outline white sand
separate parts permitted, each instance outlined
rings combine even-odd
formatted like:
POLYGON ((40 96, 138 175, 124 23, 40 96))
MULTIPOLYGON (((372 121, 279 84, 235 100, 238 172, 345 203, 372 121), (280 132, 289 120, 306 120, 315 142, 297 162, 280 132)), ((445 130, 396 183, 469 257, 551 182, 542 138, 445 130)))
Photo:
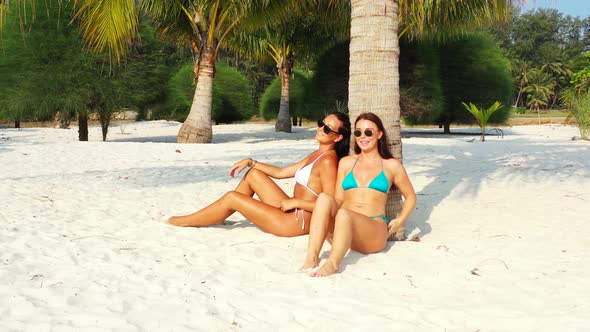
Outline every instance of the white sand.
MULTIPOLYGON (((214 127, 214 145, 182 145, 174 143, 179 123, 160 121, 111 126, 108 142, 100 142, 100 127, 90 127, 90 142, 77 142, 77 127, 69 130, 46 128, 0 129, 0 331, 131 331, 571 331, 589 330, 590 317, 590 142, 570 140, 579 134, 575 127, 556 125, 505 128, 505 138, 489 137, 485 143, 461 135, 430 137, 415 130, 404 141, 405 164, 418 194, 418 205, 406 228, 422 240, 391 243, 384 252, 367 256, 352 252, 345 259, 342 273, 321 280, 296 272, 304 259, 307 237, 284 239, 263 233, 238 214, 229 218, 238 224, 197 229, 176 228, 157 222, 159 213, 189 213, 212 202, 239 182, 226 175, 232 163, 247 156, 279 165, 298 160, 315 148, 312 129, 296 128, 294 134, 274 133, 272 125, 227 125, 214 127)), ((291 193, 293 180, 282 180, 281 186, 291 193)))

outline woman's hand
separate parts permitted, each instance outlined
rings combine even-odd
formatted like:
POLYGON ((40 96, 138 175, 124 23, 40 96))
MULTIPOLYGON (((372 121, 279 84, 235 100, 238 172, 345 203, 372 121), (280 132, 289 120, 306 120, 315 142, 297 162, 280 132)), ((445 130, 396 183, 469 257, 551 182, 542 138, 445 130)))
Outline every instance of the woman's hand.
POLYGON ((281 205, 280 207, 283 212, 286 212, 292 210, 299 207, 299 199, 293 198, 289 198, 291 199, 288 199, 281 201, 281 205))
POLYGON ((390 221, 388 225, 388 231, 389 235, 391 235, 395 233, 403 226, 403 222, 398 218, 395 218, 390 221))
POLYGON ((247 158, 239 161, 234 164, 230 169, 229 174, 232 178, 233 177, 237 174, 238 174, 247 167, 248 167, 252 164, 252 160, 251 158, 247 158))

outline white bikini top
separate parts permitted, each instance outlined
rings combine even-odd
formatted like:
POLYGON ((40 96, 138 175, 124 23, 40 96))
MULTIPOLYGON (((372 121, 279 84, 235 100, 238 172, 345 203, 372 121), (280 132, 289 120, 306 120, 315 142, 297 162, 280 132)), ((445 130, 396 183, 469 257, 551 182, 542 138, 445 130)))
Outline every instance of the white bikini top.
POLYGON ((306 188, 312 193, 316 196, 318 196, 319 195, 312 190, 312 189, 307 186, 311 173, 313 166, 317 160, 318 160, 326 153, 330 151, 331 150, 328 150, 321 154, 311 163, 307 165, 305 165, 299 168, 295 173, 294 178, 296 182, 297 183, 306 188))

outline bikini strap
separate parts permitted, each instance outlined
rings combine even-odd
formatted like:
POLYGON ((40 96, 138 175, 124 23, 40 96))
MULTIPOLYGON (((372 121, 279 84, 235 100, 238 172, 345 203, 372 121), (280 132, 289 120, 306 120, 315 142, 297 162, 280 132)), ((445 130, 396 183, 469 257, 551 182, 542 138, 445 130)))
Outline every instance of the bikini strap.
POLYGON ((359 159, 360 159, 360 154, 355 161, 355 163, 354 163, 352 168, 351 169, 351 173, 352 171, 356 165, 359 159))
POLYGON ((318 160, 325 154, 331 150, 326 150, 328 151, 325 151, 322 153, 311 163, 308 165, 312 165, 318 160))

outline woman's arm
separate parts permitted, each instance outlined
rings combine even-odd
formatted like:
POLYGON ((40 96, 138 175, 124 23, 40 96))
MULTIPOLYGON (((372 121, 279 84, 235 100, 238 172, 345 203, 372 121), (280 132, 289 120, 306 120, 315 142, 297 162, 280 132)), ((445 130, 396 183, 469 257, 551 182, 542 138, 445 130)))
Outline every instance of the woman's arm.
POLYGON ((416 205, 416 194, 405 169, 402 163, 397 160, 393 160, 391 163, 393 175, 394 175, 393 181, 395 185, 400 191, 405 200, 401 211, 394 220, 396 222, 390 222, 389 229, 390 234, 394 233, 402 226, 403 226, 407 219, 413 211, 416 205))
POLYGON ((344 198, 344 191, 342 187, 343 181, 347 174, 350 170, 355 160, 355 156, 348 156, 341 159, 338 165, 337 177, 334 196, 335 200, 337 201, 339 206, 342 205, 344 198))
POLYGON ((229 175, 233 177, 238 174, 247 167, 254 168, 274 178, 279 179, 293 177, 295 173, 300 167, 304 165, 307 160, 308 156, 296 163, 285 167, 279 167, 268 164, 263 163, 258 161, 251 158, 244 159, 237 162, 230 168, 229 175))

